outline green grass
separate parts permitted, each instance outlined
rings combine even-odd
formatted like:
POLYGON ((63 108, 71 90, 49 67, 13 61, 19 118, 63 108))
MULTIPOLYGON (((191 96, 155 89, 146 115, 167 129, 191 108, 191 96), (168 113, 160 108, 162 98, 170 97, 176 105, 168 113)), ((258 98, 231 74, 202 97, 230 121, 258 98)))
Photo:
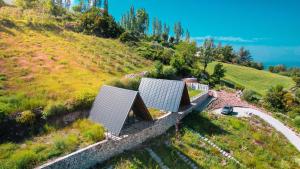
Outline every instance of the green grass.
POLYGON ((124 166, 129 169, 128 164, 132 165, 136 167, 141 166, 146 166, 153 169, 156 165, 149 165, 149 161, 154 161, 146 153, 141 156, 147 156, 148 160, 140 160, 138 165, 135 162, 132 157, 141 157, 140 152, 145 152, 144 147, 149 147, 161 158, 164 164, 171 168, 187 169, 190 168, 186 163, 179 158, 175 151, 179 151, 200 168, 227 169, 243 168, 231 160, 224 158, 219 151, 198 137, 197 133, 202 134, 224 150, 229 152, 247 168, 254 168, 267 169, 271 168, 292 169, 298 169, 300 166, 300 153, 284 137, 263 121, 255 117, 247 118, 239 118, 228 116, 220 116, 209 113, 198 113, 194 112, 186 117, 182 122, 179 139, 176 140, 174 128, 170 129, 167 133, 159 137, 149 141, 139 148, 108 160, 105 166, 113 165, 124 166), (166 141, 170 143, 170 148, 165 145, 166 141))
MULTIPOLYGON (((299 168, 300 164, 296 162, 300 160, 300 154, 287 140, 284 136, 280 134, 262 120, 256 117, 237 119, 236 117, 226 116, 221 116, 205 113, 198 114, 194 113, 187 117, 184 121, 188 128, 203 134, 226 151, 232 151, 233 156, 236 158, 249 168, 299 168)), ((191 136, 187 141, 193 142, 192 139, 195 139, 195 136, 191 136)), ((192 133, 187 132, 183 135, 183 139, 186 134, 191 135, 192 133)))
POLYGON ((44 130, 45 134, 31 138, 19 143, 12 143, 12 142, 0 144, 0 169, 8 169, 13 168, 17 169, 32 168, 50 159, 70 153, 80 148, 86 147, 91 144, 105 139, 104 131, 103 127, 88 120, 84 119, 85 120, 78 120, 71 125, 65 128, 57 130, 49 126, 45 126, 43 130, 44 130))
POLYGON ((164 113, 157 109, 153 108, 148 108, 149 111, 151 115, 154 119, 156 119, 166 114, 167 113, 164 113))
POLYGON ((89 36, 67 30, 63 28, 63 23, 56 21, 52 18, 30 10, 23 11, 13 7, 4 7, 0 9, 0 29, 1 33, 0 46, 1 49, 0 54, 0 110, 1 104, 5 104, 8 108, 4 109, 9 112, 20 111, 40 106, 44 107, 51 101, 68 101, 87 93, 95 95, 99 91, 100 86, 115 78, 120 78, 128 73, 139 72, 143 70, 147 70, 152 63, 137 55, 133 50, 119 42, 119 40, 98 38, 94 36, 89 36))
POLYGON ((113 169, 158 169, 160 168, 158 164, 153 160, 146 150, 142 149, 138 150, 130 151, 120 154, 122 155, 117 156, 112 159, 108 160, 106 163, 95 166, 94 169, 100 169, 112 166, 115 168, 113 169))
MULTIPOLYGON (((294 81, 291 78, 284 76, 272 73, 266 71, 258 70, 251 68, 237 65, 222 63, 223 64, 225 69, 226 69, 225 78, 223 79, 231 81, 235 83, 243 86, 247 89, 250 89, 255 91, 262 95, 264 95, 268 89, 272 86, 277 85, 279 84, 284 86, 285 88, 289 89, 295 85, 294 81)), ((214 62, 208 65, 208 69, 209 73, 213 73, 214 66, 219 62, 214 62)))
POLYGON ((188 88, 188 91, 190 98, 197 96, 203 92, 200 90, 195 90, 191 88, 188 88))

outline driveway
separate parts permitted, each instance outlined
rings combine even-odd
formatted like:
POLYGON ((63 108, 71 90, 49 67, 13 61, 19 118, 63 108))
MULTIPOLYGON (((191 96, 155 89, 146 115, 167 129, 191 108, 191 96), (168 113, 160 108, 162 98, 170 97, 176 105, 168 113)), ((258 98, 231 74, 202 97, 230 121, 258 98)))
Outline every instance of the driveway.
POLYGON ((300 137, 293 131, 287 127, 282 123, 278 120, 267 114, 257 110, 251 108, 247 108, 235 107, 233 112, 237 112, 241 116, 248 116, 250 112, 251 113, 259 117, 268 123, 278 131, 284 135, 290 142, 292 144, 300 151, 300 137))

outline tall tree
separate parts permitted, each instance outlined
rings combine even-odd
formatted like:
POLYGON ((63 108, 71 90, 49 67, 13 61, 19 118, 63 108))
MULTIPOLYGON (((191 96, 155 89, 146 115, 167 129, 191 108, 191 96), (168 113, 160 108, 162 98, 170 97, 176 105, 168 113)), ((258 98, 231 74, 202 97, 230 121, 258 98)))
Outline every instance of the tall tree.
POLYGON ((208 39, 207 38, 204 42, 203 46, 199 48, 198 55, 198 56, 200 60, 200 62, 203 66, 203 71, 206 72, 206 67, 207 69, 208 64, 212 62, 214 57, 213 41, 208 39))
POLYGON ((136 20, 137 31, 142 34, 146 34, 147 30, 148 32, 149 22, 149 16, 145 9, 139 9, 138 11, 137 9, 136 20))
POLYGON ((108 0, 104 0, 104 11, 107 15, 109 11, 109 7, 108 0))
POLYGON ((154 37, 157 33, 156 31, 157 29, 157 20, 156 22, 157 18, 155 17, 154 16, 152 23, 152 34, 154 37))
POLYGON ((221 80, 221 77, 222 79, 225 75, 226 70, 223 68, 223 64, 219 63, 215 65, 213 74, 212 75, 212 79, 214 84, 219 84, 221 80))
POLYGON ((175 39, 177 43, 179 42, 181 38, 184 33, 184 31, 182 27, 181 22, 178 22, 174 24, 174 27, 175 39))
POLYGON ((136 18, 134 6, 131 6, 129 14, 129 19, 130 25, 129 30, 132 31, 136 31, 136 18))
POLYGON ((163 32, 162 37, 165 42, 167 42, 169 38, 170 27, 165 23, 164 22, 163 28, 163 32))
POLYGON ((186 37, 185 37, 187 42, 191 41, 190 40, 190 33, 187 29, 186 31, 186 37))

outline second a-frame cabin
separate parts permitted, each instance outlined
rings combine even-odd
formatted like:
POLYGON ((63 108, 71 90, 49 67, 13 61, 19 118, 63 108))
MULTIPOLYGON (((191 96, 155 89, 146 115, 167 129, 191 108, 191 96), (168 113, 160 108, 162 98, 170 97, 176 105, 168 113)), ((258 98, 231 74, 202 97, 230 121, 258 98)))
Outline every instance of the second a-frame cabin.
POLYGON ((147 107, 172 112, 177 112, 179 111, 181 107, 189 106, 190 104, 190 100, 187 87, 185 82, 182 81, 172 80, 156 79, 148 78, 142 78, 141 83, 139 87, 139 92, 141 96, 147 107))
POLYGON ((138 121, 151 121, 153 120, 141 97, 137 91, 134 91, 115 87, 109 86, 103 86, 100 91, 95 100, 92 108, 90 112, 89 119, 95 122, 101 123, 108 131, 110 133, 114 135, 119 136, 120 133, 124 126, 129 125, 138 121))

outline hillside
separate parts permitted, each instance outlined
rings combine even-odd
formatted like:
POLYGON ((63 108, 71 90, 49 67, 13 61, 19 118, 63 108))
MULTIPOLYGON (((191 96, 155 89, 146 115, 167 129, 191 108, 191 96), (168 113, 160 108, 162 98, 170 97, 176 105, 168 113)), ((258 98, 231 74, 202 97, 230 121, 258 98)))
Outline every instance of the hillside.
POLYGON ((151 62, 144 59, 122 44, 118 40, 98 38, 99 37, 89 36, 67 30, 58 24, 54 23, 39 23, 38 18, 34 18, 38 23, 31 24, 22 16, 17 16, 21 12, 14 8, 6 7, 0 9, 0 103, 0 107, 6 111, 11 112, 19 110, 29 109, 40 106, 45 106, 50 100, 55 101, 64 101, 88 95, 94 95, 102 84, 106 83, 114 78, 120 77, 127 73, 141 71, 147 69, 151 62), (16 15, 8 15, 8 13, 12 13, 16 15))
MULTIPOLYGON (((280 84, 284 86, 285 88, 289 89, 295 85, 294 81, 291 78, 272 73, 247 67, 237 65, 222 63, 224 66, 226 70, 225 77, 224 79, 231 81, 235 83, 243 86, 247 89, 250 89, 255 91, 263 95, 265 94, 269 87, 280 84)), ((208 65, 208 70, 211 74, 213 71, 214 67, 217 63, 218 62, 214 62, 208 65)))
POLYGON ((293 168, 295 169, 300 167, 300 154, 284 137, 262 120, 256 117, 244 118, 239 118, 228 116, 222 116, 211 113, 203 112, 193 112, 184 119, 181 128, 180 136, 177 141, 174 128, 170 129, 168 133, 158 138, 152 140, 135 150, 123 153, 119 156, 113 158, 105 163, 94 168, 104 168, 112 166, 114 168, 157 168, 158 165, 145 149, 150 147, 161 159, 163 163, 170 168, 178 168, 182 169, 191 168, 190 164, 178 155, 178 151, 199 168, 226 168, 230 169, 237 168, 258 168, 262 169, 277 168, 293 168), (221 155, 217 148, 210 145, 204 139, 200 139, 198 134, 200 134, 230 154, 246 167, 241 167, 232 160, 230 160, 221 155), (169 147, 164 143, 169 143, 169 147))

